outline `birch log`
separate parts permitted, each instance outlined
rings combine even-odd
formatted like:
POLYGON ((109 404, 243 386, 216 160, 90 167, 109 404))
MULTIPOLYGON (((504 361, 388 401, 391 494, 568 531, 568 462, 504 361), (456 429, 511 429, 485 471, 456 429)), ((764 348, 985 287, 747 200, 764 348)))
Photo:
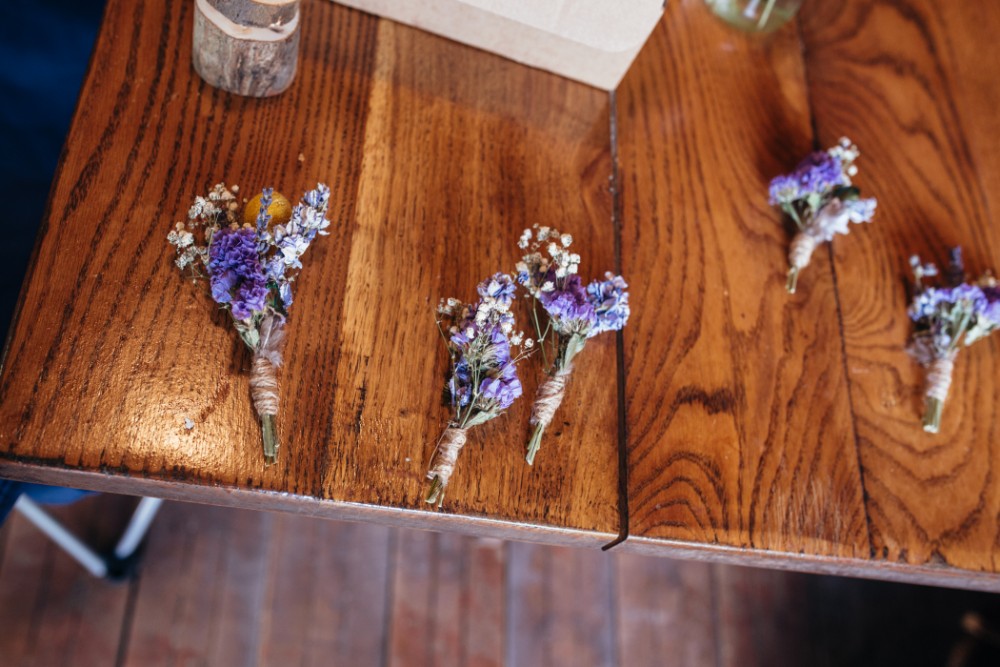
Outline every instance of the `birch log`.
POLYGON ((200 76, 211 85, 236 94, 255 97, 265 97, 279 94, 288 88, 294 78, 297 64, 299 37, 299 0, 195 0, 195 9, 193 39, 193 65, 200 76))

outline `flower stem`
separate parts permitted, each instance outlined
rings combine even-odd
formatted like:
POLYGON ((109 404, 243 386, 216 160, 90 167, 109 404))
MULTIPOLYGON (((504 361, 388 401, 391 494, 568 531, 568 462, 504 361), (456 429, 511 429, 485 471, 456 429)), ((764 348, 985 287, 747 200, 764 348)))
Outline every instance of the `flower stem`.
POLYGON ((541 443, 546 424, 539 422, 536 426, 529 441, 527 451, 526 460, 529 465, 533 465, 534 459, 540 448, 541 443))
POLYGON ((443 504, 444 490, 440 476, 434 475, 429 489, 424 501, 430 504, 437 504, 439 507, 443 504))
POLYGON ((788 272, 787 280, 786 285, 786 289, 790 294, 794 294, 796 291, 798 277, 799 273, 799 269, 795 267, 791 267, 788 272))
POLYGON ((277 456, 277 451, 280 445, 277 434, 276 423, 276 415, 265 414, 261 416, 261 424, 264 456, 266 465, 275 464, 277 456))
POLYGON ((926 409, 923 419, 923 427, 926 432, 933 433, 938 433, 942 416, 944 403, 940 399, 932 397, 927 397, 926 409))

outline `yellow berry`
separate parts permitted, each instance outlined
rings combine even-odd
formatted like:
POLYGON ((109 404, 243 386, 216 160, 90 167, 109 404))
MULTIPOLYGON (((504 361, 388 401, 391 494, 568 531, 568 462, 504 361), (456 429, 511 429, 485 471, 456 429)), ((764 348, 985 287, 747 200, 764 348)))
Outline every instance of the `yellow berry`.
MULTIPOLYGON (((271 216, 271 224, 285 225, 291 218, 292 207, 288 199, 280 193, 275 191, 272 196, 272 202, 268 207, 267 211, 271 216)), ((247 202, 243 214, 243 220, 245 224, 252 225, 256 225, 256 220, 261 208, 261 195, 259 194, 247 202)))

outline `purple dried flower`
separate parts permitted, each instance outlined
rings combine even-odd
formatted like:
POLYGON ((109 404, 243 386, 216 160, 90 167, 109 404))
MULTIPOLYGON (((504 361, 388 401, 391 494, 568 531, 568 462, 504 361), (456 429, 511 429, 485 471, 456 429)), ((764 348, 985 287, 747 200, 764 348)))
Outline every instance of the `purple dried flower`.
POLYGON ((539 299, 544 309, 552 319, 558 330, 565 332, 573 332, 584 333, 590 330, 595 324, 597 319, 594 305, 590 300, 579 276, 575 274, 567 277, 563 282, 562 286, 549 291, 540 292, 539 299))
POLYGON ((785 204, 814 195, 823 195, 840 186, 851 185, 845 174, 840 160, 826 151, 812 153, 803 160, 792 173, 773 178, 769 188, 771 205, 785 204))
POLYGON ((506 410, 518 398, 522 395, 522 385, 516 374, 516 369, 513 363, 509 361, 499 367, 494 374, 480 382, 481 396, 486 400, 495 402, 497 410, 506 410))
POLYGON ((266 284, 267 280, 257 251, 256 236, 254 229, 242 228, 238 229, 224 228, 214 234, 209 250, 209 260, 207 267, 210 277, 212 297, 217 303, 230 305, 234 319, 245 320, 264 309, 268 292, 266 284))

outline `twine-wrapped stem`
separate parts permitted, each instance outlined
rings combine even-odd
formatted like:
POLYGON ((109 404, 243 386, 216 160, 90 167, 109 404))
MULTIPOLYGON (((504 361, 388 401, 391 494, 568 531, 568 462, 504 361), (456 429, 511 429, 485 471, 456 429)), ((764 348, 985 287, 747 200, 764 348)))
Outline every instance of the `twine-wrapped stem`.
POLYGON ((529 423, 536 426, 528 444, 526 460, 529 465, 533 465, 535 457, 540 448, 542 437, 546 428, 552 421, 556 412, 563 400, 567 383, 572 372, 572 365, 555 370, 539 387, 533 407, 529 423))
POLYGON ((788 292, 794 294, 796 290, 798 277, 801 270, 809 264, 812 255, 821 240, 814 235, 809 227, 807 227, 796 234, 791 244, 789 252, 789 269, 786 287, 788 292))
POLYGON ((276 419, 279 409, 279 402, 277 368, 281 365, 281 352, 284 340, 283 321, 273 316, 267 316, 262 321, 260 327, 260 341, 254 353, 250 382, 252 401, 261 423, 264 458, 266 464, 276 463, 277 452, 280 446, 277 434, 276 419))
POLYGON ((261 421, 264 457, 267 464, 275 463, 279 446, 275 422, 279 406, 277 373, 274 365, 265 357, 255 354, 252 369, 250 383, 252 399, 256 411, 261 421))
POLYGON ((442 435, 437 447, 432 465, 427 474, 427 479, 431 480, 430 488, 425 498, 426 503, 436 504, 440 507, 443 502, 445 490, 452 474, 460 451, 467 441, 467 429, 456 426, 448 426, 442 435))
POLYGON ((926 408, 923 419, 923 427, 926 432, 935 433, 939 431, 943 410, 943 406, 948 394, 952 380, 955 354, 951 352, 945 356, 934 360, 929 367, 927 375, 926 408))

